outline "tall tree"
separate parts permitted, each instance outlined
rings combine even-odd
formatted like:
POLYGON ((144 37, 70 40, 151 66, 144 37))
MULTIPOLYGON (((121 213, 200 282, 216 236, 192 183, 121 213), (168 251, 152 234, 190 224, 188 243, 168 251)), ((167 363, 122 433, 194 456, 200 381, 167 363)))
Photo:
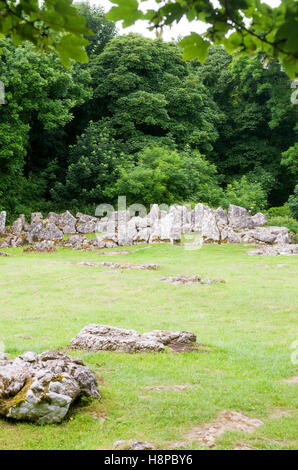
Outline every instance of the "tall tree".
POLYGON ((125 36, 117 37, 107 44, 102 54, 94 58, 91 65, 91 70, 94 88, 95 112, 92 120, 97 120, 101 117, 109 118, 112 126, 117 130, 117 136, 130 144, 129 152, 134 152, 150 142, 162 139, 167 143, 173 139, 177 145, 183 146, 187 143, 204 153, 212 149, 212 144, 217 138, 216 124, 220 117, 216 106, 201 81, 194 73, 190 73, 190 68, 182 59, 181 53, 176 44, 145 38, 139 35, 132 34, 125 36))
MULTIPOLYGON (((40 176, 40 172, 45 169, 54 157, 53 153, 44 157, 44 144, 48 145, 47 136, 53 135, 57 129, 62 129, 73 117, 71 110, 91 96, 89 72, 75 65, 66 70, 56 54, 42 56, 33 52, 33 46, 28 43, 24 43, 18 47, 14 47, 11 40, 1 40, 2 52, 0 59, 0 79, 5 85, 6 92, 5 99, 5 105, 1 105, 0 124, 0 190, 1 206, 9 208, 14 214, 23 197, 26 184, 24 170, 28 178, 32 174, 40 176)), ((32 196, 38 201, 44 189, 41 179, 38 191, 32 196)))
POLYGON ((164 26, 179 22, 184 16, 190 22, 197 20, 204 22, 208 25, 207 31, 201 35, 193 31, 180 42, 184 50, 184 59, 191 60, 197 57, 202 62, 206 59, 208 49, 211 44, 223 44, 229 53, 236 51, 241 54, 253 56, 261 51, 265 57, 279 59, 289 76, 293 79, 298 71, 298 2, 294 0, 281 0, 281 4, 274 8, 258 0, 219 0, 215 4, 209 0, 158 0, 156 10, 150 9, 144 13, 138 8, 143 0, 111 0, 115 5, 106 16, 114 21, 123 20, 123 27, 132 25, 138 20, 148 20, 152 29, 162 30, 164 26))

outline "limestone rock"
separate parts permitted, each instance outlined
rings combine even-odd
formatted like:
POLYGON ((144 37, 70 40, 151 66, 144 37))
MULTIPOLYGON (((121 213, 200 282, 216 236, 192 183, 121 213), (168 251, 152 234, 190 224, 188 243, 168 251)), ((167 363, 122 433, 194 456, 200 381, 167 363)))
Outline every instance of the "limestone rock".
POLYGON ((298 244, 281 244, 279 245, 266 246, 266 245, 261 246, 257 249, 248 251, 248 253, 246 253, 250 255, 263 256, 278 256, 283 255, 287 256, 298 255, 298 244))
POLYGON ((113 444, 113 448, 119 450, 154 450, 155 448, 153 444, 148 442, 136 441, 130 439, 128 440, 121 440, 117 441, 113 444))
POLYGON ((41 253, 54 253, 57 251, 55 245, 53 241, 49 240, 42 240, 44 241, 34 243, 30 246, 26 247, 23 251, 26 253, 34 252, 41 253))
POLYGON ((267 219, 265 215, 261 213, 258 213, 251 217, 251 222, 253 227, 261 227, 267 224, 267 219))
POLYGON ((0 234, 4 234, 5 233, 6 217, 6 211, 1 211, 0 214, 0 234))
POLYGON ((47 218, 50 222, 54 224, 61 230, 62 230, 64 234, 75 234, 76 232, 76 227, 77 219, 68 211, 64 212, 66 213, 61 214, 57 214, 53 212, 50 212, 47 218))
POLYGON ((92 324, 85 327, 81 331, 70 343, 70 347, 74 349, 83 349, 93 351, 117 351, 130 353, 141 352, 159 352, 164 350, 165 345, 169 345, 172 343, 176 343, 186 344, 196 341, 196 337, 193 333, 187 332, 171 332, 158 330, 143 334, 139 334, 134 330, 127 330, 109 326, 92 324))
POLYGON ((206 206, 202 204, 198 204, 194 210, 193 217, 193 230, 198 233, 203 237, 204 243, 218 243, 221 238, 220 232, 217 223, 217 217, 219 217, 215 210, 213 210, 206 206))
POLYGON ((11 256, 11 255, 5 252, 0 251, 0 256, 4 257, 8 257, 11 256))
POLYGON ((42 221, 43 220, 43 216, 41 212, 36 212, 31 214, 31 225, 35 224, 42 221))
POLYGON ((256 228, 246 231, 241 231, 239 234, 243 242, 250 242, 254 243, 255 242, 260 243, 258 242, 269 244, 290 244, 290 239, 289 230, 285 227, 276 227, 273 226, 269 227, 262 227, 256 228))
POLYGON ((91 233, 95 233, 98 220, 96 217, 93 217, 85 214, 79 213, 76 214, 77 223, 76 228, 77 232, 85 234, 91 233))
POLYGON ((253 226, 251 219, 252 218, 246 209, 242 207, 230 204, 228 211, 228 218, 229 224, 232 228, 236 229, 245 228, 249 228, 253 226))
POLYGON ((25 420, 40 423, 60 423, 66 416, 72 403, 80 396, 99 397, 99 392, 95 376, 91 370, 79 359, 67 356, 58 351, 52 350, 38 355, 31 352, 24 353, 11 361, 1 361, 0 366, 0 415, 15 420, 25 420))
POLYGON ((133 330, 128 330, 102 325, 88 325, 70 342, 70 347, 74 349, 84 349, 92 351, 102 351, 106 350, 111 351, 118 351, 131 353, 136 352, 145 352, 143 351, 158 352, 164 350, 164 345, 160 342, 153 339, 149 339, 133 330))
POLYGON ((12 225, 11 230, 12 233, 18 235, 16 234, 21 234, 24 228, 25 224, 26 223, 24 214, 23 214, 17 219, 16 219, 12 225))
POLYGON ((62 240, 64 236, 63 233, 57 226, 50 222, 45 220, 45 221, 37 223, 33 225, 28 233, 27 239, 29 243, 36 241, 51 240, 53 241, 62 240))
POLYGON ((73 235, 66 240, 65 239, 64 246, 66 248, 71 248, 75 250, 83 250, 88 248, 89 247, 89 243, 87 239, 82 235, 73 235))

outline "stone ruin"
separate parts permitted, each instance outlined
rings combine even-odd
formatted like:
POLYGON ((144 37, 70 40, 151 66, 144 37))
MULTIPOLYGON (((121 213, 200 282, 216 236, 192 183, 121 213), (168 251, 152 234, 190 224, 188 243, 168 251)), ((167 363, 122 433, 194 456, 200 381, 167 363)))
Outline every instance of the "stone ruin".
POLYGON ((251 216, 246 209, 235 205, 230 205, 228 211, 219 208, 215 210, 198 203, 194 209, 184 206, 171 206, 167 212, 154 203, 146 217, 131 216, 129 211, 112 212, 109 216, 99 218, 79 213, 75 217, 68 211, 62 214, 50 212, 45 219, 41 213, 32 213, 30 224, 26 222, 23 214, 9 227, 5 227, 6 215, 4 211, 0 213, 0 248, 31 246, 28 251, 55 252, 55 246, 61 246, 78 250, 94 250, 141 244, 151 244, 164 242, 173 244, 180 243, 183 235, 186 240, 186 245, 250 243, 262 246, 283 246, 282 252, 298 253, 298 245, 291 245, 289 230, 285 227, 266 226, 267 221, 265 215, 261 213, 251 216), (94 233, 98 235, 91 240, 86 239, 85 235, 94 233))

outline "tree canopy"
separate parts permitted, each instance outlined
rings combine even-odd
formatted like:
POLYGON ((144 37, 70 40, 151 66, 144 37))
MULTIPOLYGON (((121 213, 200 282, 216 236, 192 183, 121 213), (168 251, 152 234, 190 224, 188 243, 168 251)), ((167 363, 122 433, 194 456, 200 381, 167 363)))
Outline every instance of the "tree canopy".
POLYGON ((279 59, 288 75, 293 79, 298 71, 298 0, 281 0, 281 4, 274 8, 258 0, 220 0, 215 4, 208 0, 158 0, 157 4, 162 4, 154 10, 150 9, 144 12, 139 8, 142 0, 111 0, 115 5, 106 16, 110 19, 116 21, 122 20, 124 27, 130 26, 138 20, 148 20, 151 27, 161 33, 164 26, 179 22, 184 16, 190 22, 197 20, 204 22, 208 25, 207 31, 201 35, 193 31, 181 40, 180 44, 184 51, 183 55, 184 59, 190 60, 197 58, 202 62, 206 59, 208 49, 211 44, 223 44, 228 52, 233 52, 253 56, 262 52, 264 60, 272 58, 279 59))

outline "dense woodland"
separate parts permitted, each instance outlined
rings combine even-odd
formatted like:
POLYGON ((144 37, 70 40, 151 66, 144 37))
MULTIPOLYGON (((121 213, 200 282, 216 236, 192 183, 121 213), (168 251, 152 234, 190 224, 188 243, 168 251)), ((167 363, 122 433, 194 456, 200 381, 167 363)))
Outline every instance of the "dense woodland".
POLYGON ((298 218, 297 106, 291 103, 291 82, 277 61, 264 66, 262 58, 232 57, 220 46, 210 47, 205 63, 183 61, 178 44, 149 39, 135 34, 119 36, 114 23, 106 19, 102 9, 82 4, 77 7, 87 19, 87 25, 94 33, 87 48, 88 64, 73 63, 66 69, 56 54, 37 54, 30 43, 23 42, 16 48, 8 37, 0 41, 3 53, 0 57, 0 80, 5 84, 6 100, 0 107, 0 210, 7 210, 11 218, 21 213, 73 210, 93 212, 96 205, 105 202, 115 204, 118 195, 126 195, 129 203, 189 203, 202 202, 214 207, 231 203, 241 205, 255 212, 286 204, 282 213, 298 218))

